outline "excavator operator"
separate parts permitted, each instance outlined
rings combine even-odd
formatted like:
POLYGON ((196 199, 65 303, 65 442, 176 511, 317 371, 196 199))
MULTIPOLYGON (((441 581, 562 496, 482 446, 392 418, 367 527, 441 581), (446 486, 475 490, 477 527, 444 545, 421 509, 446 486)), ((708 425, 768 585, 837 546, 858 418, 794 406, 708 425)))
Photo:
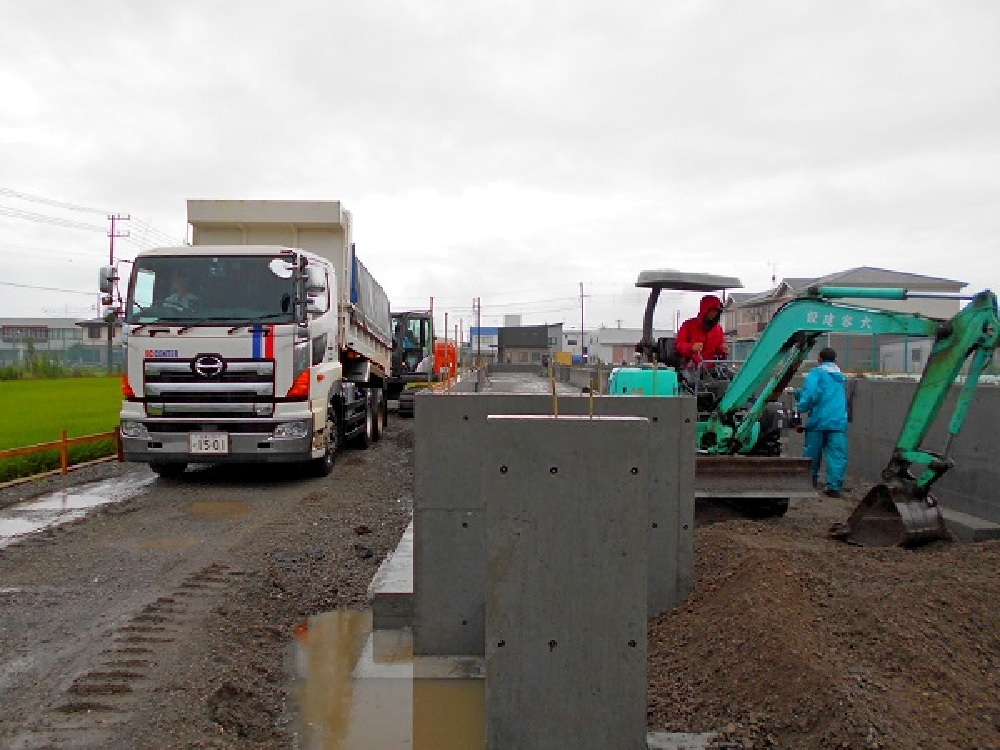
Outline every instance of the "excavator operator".
POLYGON ((700 300, 700 310, 698 315, 685 321, 678 331, 675 347, 681 361, 681 367, 685 369, 695 369, 704 361, 719 359, 728 356, 728 348, 725 342, 724 333, 720 324, 720 318, 723 305, 718 296, 706 295, 700 300))

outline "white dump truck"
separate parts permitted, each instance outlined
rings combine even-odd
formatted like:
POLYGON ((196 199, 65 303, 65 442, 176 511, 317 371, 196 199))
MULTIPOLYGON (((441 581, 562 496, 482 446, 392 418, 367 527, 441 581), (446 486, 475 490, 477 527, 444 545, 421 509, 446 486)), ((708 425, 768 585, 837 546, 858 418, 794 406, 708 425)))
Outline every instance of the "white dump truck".
MULTIPOLYGON (((317 475, 329 474, 342 444, 365 448, 380 437, 386 423, 385 379, 390 371, 392 345, 390 304, 384 291, 356 256, 351 237, 351 214, 337 201, 233 201, 191 200, 186 204, 193 244, 144 250, 133 260, 124 311, 127 368, 123 380, 121 432, 125 460, 148 463, 160 476, 178 475, 191 463, 302 462, 317 475)), ((101 269, 101 291, 110 293, 116 280, 114 268, 101 269)))

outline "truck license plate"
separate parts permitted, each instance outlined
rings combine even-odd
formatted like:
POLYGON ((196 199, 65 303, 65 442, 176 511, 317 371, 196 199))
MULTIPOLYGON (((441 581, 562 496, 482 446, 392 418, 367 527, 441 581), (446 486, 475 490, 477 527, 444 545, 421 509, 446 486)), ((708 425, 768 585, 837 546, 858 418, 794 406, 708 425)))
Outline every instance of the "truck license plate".
POLYGON ((193 433, 189 435, 189 449, 192 454, 228 454, 228 433, 193 433))

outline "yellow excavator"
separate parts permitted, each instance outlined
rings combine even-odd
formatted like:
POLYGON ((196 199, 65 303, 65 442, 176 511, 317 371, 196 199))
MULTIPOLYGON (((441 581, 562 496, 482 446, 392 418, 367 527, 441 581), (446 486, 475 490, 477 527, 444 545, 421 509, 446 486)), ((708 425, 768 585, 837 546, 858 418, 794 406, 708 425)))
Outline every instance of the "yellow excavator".
POLYGON ((996 349, 999 324, 996 294, 988 290, 976 293, 959 313, 947 320, 845 303, 845 299, 903 300, 920 297, 951 298, 955 296, 886 288, 817 286, 785 304, 768 323, 745 362, 736 369, 718 365, 691 378, 691 372, 667 366, 676 363, 672 339, 652 339, 652 316, 661 290, 715 291, 742 286, 737 279, 663 270, 642 272, 636 286, 650 288, 639 351, 647 363, 613 370, 609 390, 615 394, 695 395, 698 399, 699 415, 695 494, 726 498, 754 515, 780 515, 787 509, 789 497, 803 496, 803 487, 812 487, 809 459, 780 456, 780 432, 790 425, 787 410, 781 407, 781 396, 817 340, 826 334, 895 335, 934 338, 933 349, 908 411, 896 448, 882 476, 884 481, 872 488, 848 519, 831 532, 838 538, 864 545, 917 544, 947 536, 944 521, 929 488, 954 463, 947 457, 950 441, 960 430, 980 376, 996 349), (951 387, 968 361, 968 369, 949 428, 949 442, 940 454, 920 447, 940 410, 951 387))

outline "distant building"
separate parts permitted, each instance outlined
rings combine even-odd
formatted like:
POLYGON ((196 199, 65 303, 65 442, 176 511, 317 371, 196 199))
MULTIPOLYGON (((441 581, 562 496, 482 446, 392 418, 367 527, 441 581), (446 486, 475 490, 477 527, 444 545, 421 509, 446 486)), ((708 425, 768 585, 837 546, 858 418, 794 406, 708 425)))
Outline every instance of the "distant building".
POLYGON ((562 338, 562 323, 550 325, 543 325, 503 327, 498 330, 498 356, 500 362, 518 364, 535 364, 540 365, 548 361, 559 351, 562 338))
MULTIPOLYGON (((616 365, 635 362, 635 349, 642 337, 642 328, 602 327, 592 334, 593 342, 590 346, 591 356, 602 363, 616 365)), ((676 335, 674 331, 664 330, 653 330, 652 335, 654 340, 661 337, 672 337, 676 335)))
POLYGON ((591 331, 582 331, 578 329, 571 329, 562 331, 561 338, 561 350, 571 353, 576 358, 582 357, 586 358, 592 355, 592 350, 597 341, 595 333, 591 331))
MULTIPOLYGON (((107 341, 108 325, 103 319, 81 320, 69 318, 0 318, 0 366, 23 366, 30 359, 56 362, 69 366, 84 366, 107 367, 108 347, 107 341)), ((121 323, 115 323, 111 349, 114 364, 121 364, 124 360, 121 335, 121 323)))
POLYGON ((467 353, 466 360, 473 363, 480 358, 487 363, 497 361, 497 356, 500 327, 480 327, 472 326, 469 332, 469 341, 462 344, 467 353))

